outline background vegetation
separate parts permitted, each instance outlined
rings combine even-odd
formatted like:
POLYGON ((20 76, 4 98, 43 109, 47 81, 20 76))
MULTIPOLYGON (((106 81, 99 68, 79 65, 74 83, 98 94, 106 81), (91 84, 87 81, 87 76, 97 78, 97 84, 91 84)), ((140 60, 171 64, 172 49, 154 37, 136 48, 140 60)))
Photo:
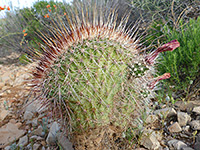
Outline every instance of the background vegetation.
MULTIPOLYGON (((127 28, 139 20, 141 25, 139 31, 145 35, 141 38, 141 42, 147 47, 147 53, 163 44, 175 39, 179 40, 181 47, 171 52, 166 52, 159 55, 157 66, 157 74, 160 75, 167 72, 171 73, 171 78, 167 80, 163 80, 162 83, 157 86, 158 97, 155 99, 162 103, 166 103, 166 97, 170 99, 167 102, 173 103, 177 100, 191 100, 193 96, 199 95, 200 79, 200 35, 200 12, 200 2, 197 0, 125 0, 116 0, 112 1, 107 0, 103 1, 109 3, 107 10, 108 12, 111 7, 115 6, 118 8, 119 20, 123 17, 124 12, 130 12, 130 17, 127 26, 127 28)), ((52 23, 52 18, 59 18, 65 23, 67 19, 65 16, 69 9, 74 9, 72 5, 64 3, 51 1, 38 1, 30 8, 16 9, 11 11, 5 10, 6 15, 0 19, 0 51, 6 51, 9 49, 21 54, 19 58, 20 62, 24 63, 27 55, 36 55, 28 47, 33 47, 37 49, 38 43, 43 43, 38 36, 37 32, 49 34, 49 38, 52 36, 48 29, 52 23)), ((130 140, 133 139, 132 129, 129 130, 126 135, 130 135, 130 140)), ((74 4, 79 0, 74 0, 74 4)), ((68 26, 67 22, 65 25, 68 26)))

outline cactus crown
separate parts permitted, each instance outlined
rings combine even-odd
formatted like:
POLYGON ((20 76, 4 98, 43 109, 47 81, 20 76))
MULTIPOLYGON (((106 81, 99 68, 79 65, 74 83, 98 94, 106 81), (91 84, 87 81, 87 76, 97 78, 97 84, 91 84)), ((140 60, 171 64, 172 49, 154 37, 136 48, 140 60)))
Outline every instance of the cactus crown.
MULTIPOLYGON (((141 54, 142 49, 140 48, 139 39, 137 33, 138 29, 136 25, 129 29, 125 28, 129 15, 125 15, 118 24, 117 21, 117 9, 107 10, 103 5, 97 6, 97 3, 91 6, 85 3, 80 2, 67 13, 66 18, 56 17, 58 19, 51 19, 51 25, 48 26, 51 36, 40 33, 40 37, 45 44, 40 44, 40 50, 35 50, 35 54, 39 60, 38 65, 33 72, 33 78, 31 81, 34 91, 39 91, 40 95, 35 99, 41 100, 44 106, 48 106, 56 117, 64 124, 67 130, 72 132, 83 131, 97 126, 101 126, 112 123, 125 131, 128 128, 135 126, 134 121, 145 108, 149 101, 149 97, 153 95, 153 88, 155 84, 160 79, 154 80, 152 78, 154 71, 152 63, 155 58, 141 54), (154 81, 152 86, 152 81, 154 81)), ((151 53, 155 56, 157 53, 151 53)))

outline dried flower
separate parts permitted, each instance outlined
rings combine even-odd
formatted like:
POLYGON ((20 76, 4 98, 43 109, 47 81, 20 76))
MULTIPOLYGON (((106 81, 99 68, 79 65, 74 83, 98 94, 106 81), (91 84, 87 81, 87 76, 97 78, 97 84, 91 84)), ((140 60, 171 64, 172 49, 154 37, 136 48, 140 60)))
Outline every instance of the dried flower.
POLYGON ((171 76, 171 74, 170 73, 166 73, 162 75, 157 77, 158 78, 153 79, 155 80, 151 82, 149 86, 152 90, 153 89, 158 81, 170 78, 171 76))
POLYGON ((158 48, 156 51, 159 53, 159 52, 172 51, 180 46, 180 44, 177 40, 173 40, 169 42, 158 48))
POLYGON ((155 59, 160 52, 171 51, 172 51, 180 46, 180 44, 177 40, 173 40, 163 45, 153 52, 149 54, 146 58, 146 62, 150 63, 148 64, 153 64, 155 59))

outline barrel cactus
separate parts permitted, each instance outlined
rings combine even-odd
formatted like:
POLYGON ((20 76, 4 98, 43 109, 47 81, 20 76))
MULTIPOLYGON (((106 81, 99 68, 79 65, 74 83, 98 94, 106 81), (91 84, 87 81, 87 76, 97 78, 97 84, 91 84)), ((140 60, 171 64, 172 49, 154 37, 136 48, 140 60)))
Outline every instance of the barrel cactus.
POLYGON ((163 51, 173 50, 180 45, 176 40, 166 44, 148 54, 144 53, 145 48, 139 43, 138 29, 137 24, 129 29, 125 26, 128 20, 128 15, 124 16, 119 23, 116 22, 117 18, 117 10, 113 9, 105 12, 103 5, 97 7, 97 5, 89 6, 84 3, 79 2, 80 9, 72 8, 66 16, 66 21, 59 16, 50 18, 51 26, 48 25, 50 34, 45 35, 42 33, 39 34, 44 43, 40 44, 40 50, 34 50, 34 54, 38 60, 38 65, 33 70, 31 83, 33 91, 40 94, 34 99, 40 100, 43 105, 51 110, 52 114, 64 125, 68 133, 81 132, 100 126, 104 126, 111 123, 124 131, 131 127, 137 126, 136 121, 140 119, 140 114, 147 108, 150 100, 149 98, 154 95, 153 89, 159 80, 169 78, 170 74, 168 73, 154 79, 153 77, 155 73, 154 68, 155 60, 158 54, 163 51))

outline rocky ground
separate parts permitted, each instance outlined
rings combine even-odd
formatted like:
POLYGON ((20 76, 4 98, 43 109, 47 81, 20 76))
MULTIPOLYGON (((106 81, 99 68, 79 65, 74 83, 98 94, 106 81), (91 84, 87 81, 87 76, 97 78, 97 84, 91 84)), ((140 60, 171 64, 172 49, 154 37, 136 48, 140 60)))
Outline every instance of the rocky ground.
MULTIPOLYGON (((0 58, 0 135, 0 149, 12 150, 22 148, 30 150, 60 149, 69 150, 74 148, 67 138, 63 134, 59 132, 60 128, 58 123, 50 119, 45 115, 45 111, 39 111, 39 104, 33 102, 27 107, 23 107, 28 97, 28 89, 24 85, 23 81, 31 76, 28 72, 35 64, 21 65, 17 62, 19 55, 12 53, 7 56, 0 58)), ((142 133, 139 137, 138 143, 140 144, 140 148, 136 148, 139 150, 200 150, 200 102, 199 95, 197 95, 189 101, 178 101, 173 105, 160 105, 155 102, 151 104, 156 106, 156 110, 146 118, 145 124, 146 128, 142 129, 142 133)), ((105 131, 101 133, 102 138, 86 138, 84 142, 80 142, 77 149, 85 149, 86 145, 90 145, 90 149, 99 149, 98 146, 103 138, 105 131)))

